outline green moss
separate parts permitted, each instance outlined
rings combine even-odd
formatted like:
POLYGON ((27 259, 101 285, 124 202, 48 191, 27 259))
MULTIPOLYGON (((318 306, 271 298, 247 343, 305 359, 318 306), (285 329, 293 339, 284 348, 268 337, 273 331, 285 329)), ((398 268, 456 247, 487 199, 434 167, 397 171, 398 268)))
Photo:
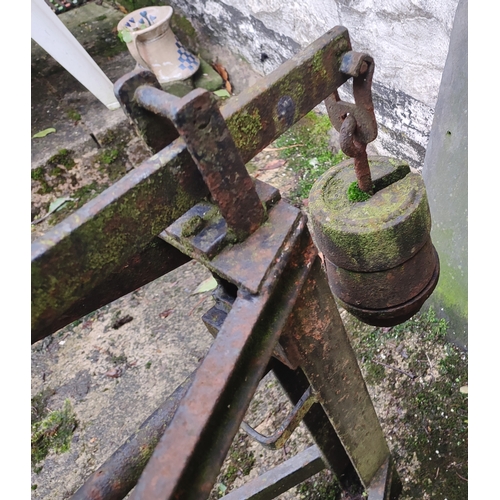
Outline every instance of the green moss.
POLYGON ((327 72, 324 65, 323 58, 323 52, 319 51, 315 53, 315 54, 312 61, 312 67, 314 72, 317 73, 318 77, 319 78, 323 79, 327 78, 327 72))
POLYGON ((329 169, 346 158, 342 152, 334 154, 330 149, 328 133, 332 126, 327 115, 319 115, 312 110, 306 116, 278 138, 276 142, 277 147, 284 148, 280 153, 280 157, 287 160, 288 166, 299 176, 298 189, 291 194, 291 200, 298 204, 308 197, 314 182, 329 169))
POLYGON ((347 196, 349 201, 354 202, 360 202, 368 200, 371 196, 371 194, 365 192, 360 189, 356 180, 349 185, 347 192, 347 196))
POLYGON ((366 372, 365 379, 367 383, 373 385, 379 383, 384 379, 386 374, 385 369, 382 365, 373 362, 367 361, 365 368, 366 372))
POLYGON ((66 113, 69 119, 76 122, 77 121, 81 120, 81 115, 77 111, 73 109, 69 109, 66 113))
POLYGON ((45 176, 44 168, 42 167, 38 167, 36 168, 31 170, 31 179, 34 180, 41 181, 45 176))
POLYGON ((242 434, 241 436, 231 450, 228 456, 229 462, 226 466, 224 471, 222 471, 220 478, 221 482, 227 487, 229 487, 233 484, 237 477, 246 476, 250 473, 255 464, 255 456, 248 446, 250 437, 242 434))
POLYGON ((67 398, 62 409, 51 412, 42 419, 32 423, 31 428, 31 460, 33 467, 45 458, 51 450, 57 453, 62 453, 69 450, 71 438, 74 431, 77 426, 77 421, 70 402, 67 398))
MULTIPOLYGON (((379 191, 364 203, 351 203, 346 195, 347 189, 356 178, 353 166, 353 160, 348 160, 318 179, 311 193, 309 201, 309 212, 319 231, 320 226, 325 247, 349 262, 351 266, 378 268, 397 266, 401 261, 401 256, 411 257, 412 248, 421 248, 423 242, 427 239, 431 226, 431 222, 426 193, 422 178, 417 174, 409 174, 379 191)), ((390 174, 395 168, 384 160, 380 161, 372 159, 370 163, 374 184, 386 174, 390 174)))
POLYGON ((199 216, 194 216, 190 218, 190 219, 183 223, 181 233, 183 237, 188 237, 192 236, 198 232, 204 224, 204 220, 199 216))
POLYGON ((115 162, 119 155, 119 150, 115 148, 113 149, 106 149, 98 156, 97 161, 105 165, 109 165, 115 162))
POLYGON ((55 177, 57 177, 61 175, 65 172, 62 168, 58 167, 54 167, 50 172, 50 176, 55 177))
POLYGON ((229 129, 237 147, 241 150, 248 151, 256 148, 259 143, 259 136, 261 128, 261 118, 258 110, 255 110, 251 113, 237 114, 232 116, 227 122, 227 125, 229 129))
POLYGON ((73 151, 66 149, 60 149, 57 154, 53 156, 47 161, 46 165, 47 167, 52 166, 56 166, 61 165, 65 167, 65 168, 69 170, 75 165, 75 161, 72 157, 73 151))
POLYGON ((190 21, 186 17, 176 14, 172 15, 172 26, 179 29, 187 36, 192 37, 196 37, 196 31, 190 21))
POLYGON ((452 310, 462 318, 465 323, 468 316, 468 299, 466 274, 461 282, 458 278, 456 270, 452 269, 446 262, 443 262, 441 256, 441 270, 438 284, 434 293, 442 302, 446 310, 452 310))

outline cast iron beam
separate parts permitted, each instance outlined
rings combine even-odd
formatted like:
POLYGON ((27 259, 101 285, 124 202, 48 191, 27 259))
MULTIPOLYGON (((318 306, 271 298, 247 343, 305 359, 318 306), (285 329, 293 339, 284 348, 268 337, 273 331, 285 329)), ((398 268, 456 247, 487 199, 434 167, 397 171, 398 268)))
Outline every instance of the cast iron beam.
MULTIPOLYGON (((46 233, 32 244, 32 343, 56 331, 57 319, 66 313, 82 297, 86 296, 111 274, 116 271, 129 259, 140 252, 152 239, 190 208, 208 195, 208 190, 182 139, 178 138, 119 180, 113 185, 46 233)), ((250 88, 231 99, 220 109, 243 161, 247 162, 345 82, 349 77, 340 72, 341 56, 351 48, 347 30, 342 27, 335 27, 304 50, 250 88)), ((115 92, 123 99, 120 89, 127 85, 127 92, 134 92, 142 77, 135 73, 133 86, 126 75, 116 83, 115 92)))

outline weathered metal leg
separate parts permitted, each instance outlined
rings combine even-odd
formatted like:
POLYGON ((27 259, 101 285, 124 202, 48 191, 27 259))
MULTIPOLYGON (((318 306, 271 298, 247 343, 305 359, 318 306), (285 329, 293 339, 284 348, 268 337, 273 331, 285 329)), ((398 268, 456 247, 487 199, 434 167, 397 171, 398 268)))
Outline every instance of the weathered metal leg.
POLYGON ((297 302, 298 306, 293 311, 280 341, 287 352, 295 352, 300 356, 302 368, 313 388, 317 394, 324 410, 336 431, 364 486, 368 488, 376 473, 389 457, 390 453, 353 350, 346 333, 319 257, 317 257, 297 302))
MULTIPOLYGON (((329 469, 334 473, 344 490, 355 491, 361 489, 361 484, 350 459, 329 420, 321 404, 314 404, 304 417, 304 423, 311 434, 316 444, 320 450, 329 469)), ((293 404, 297 402, 305 389, 309 386, 309 382, 301 368, 292 370, 273 358, 271 365, 274 373, 293 404)))
POLYGON ((92 499, 121 500, 132 490, 139 478, 156 445, 168 426, 180 402, 186 393, 196 374, 196 369, 186 379, 153 414, 147 418, 136 433, 128 438, 124 444, 118 449, 92 474, 87 478, 85 482, 70 499, 72 500, 88 500, 92 499))

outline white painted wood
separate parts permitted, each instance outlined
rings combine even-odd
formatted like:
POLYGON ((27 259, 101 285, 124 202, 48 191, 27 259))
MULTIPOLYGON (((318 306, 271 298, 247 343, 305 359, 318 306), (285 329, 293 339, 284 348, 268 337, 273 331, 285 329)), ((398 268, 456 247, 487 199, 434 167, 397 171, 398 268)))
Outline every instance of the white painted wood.
POLYGON ((43 0, 31 0, 31 38, 56 60, 110 110, 118 109, 120 106, 113 92, 113 85, 110 80, 58 17, 43 0))

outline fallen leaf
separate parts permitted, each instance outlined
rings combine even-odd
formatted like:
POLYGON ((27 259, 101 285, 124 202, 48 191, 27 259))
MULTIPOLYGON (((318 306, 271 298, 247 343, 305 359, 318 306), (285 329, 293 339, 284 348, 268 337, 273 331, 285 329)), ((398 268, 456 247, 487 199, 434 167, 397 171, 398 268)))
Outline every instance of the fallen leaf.
POLYGON ((214 94, 220 97, 230 97, 230 93, 226 90, 225 89, 222 89, 214 91, 214 94))
POLYGON ((210 277, 199 284, 199 285, 196 289, 192 294, 193 295, 202 293, 216 289, 217 283, 214 277, 210 277))
POLYGON ((46 219, 56 211, 60 208, 62 207, 62 205, 68 201, 77 201, 77 199, 69 198, 71 197, 68 197, 64 198, 59 198, 52 202, 49 208, 49 211, 42 217, 38 219, 33 220, 31 223, 33 225, 39 224, 40 223, 46 219))
POLYGON ((55 133, 57 129, 53 128, 48 128, 39 132, 32 136, 32 138, 42 138, 51 133, 55 133))
POLYGON ((229 80, 228 79, 228 74, 224 67, 221 65, 217 63, 214 63, 213 66, 214 68, 217 72, 223 79, 225 81, 229 80))
POLYGON ((468 385, 460 387, 460 392, 464 394, 468 394, 468 385))
POLYGON ((168 317, 172 314, 174 310, 172 309, 167 309, 159 314, 159 317, 163 319, 164 319, 168 317))
POLYGON ((230 82, 229 81, 229 77, 227 72, 225 68, 221 65, 217 63, 213 63, 213 67, 218 74, 222 77, 226 91, 230 94, 232 93, 232 87, 230 82))
POLYGON ((55 212, 56 211, 60 208, 68 201, 72 201, 72 197, 60 197, 50 203, 49 208, 49 213, 55 212))
POLYGON ((270 162, 264 167, 264 170, 270 170, 279 168, 285 165, 286 164, 286 160, 281 159, 277 159, 270 162))

